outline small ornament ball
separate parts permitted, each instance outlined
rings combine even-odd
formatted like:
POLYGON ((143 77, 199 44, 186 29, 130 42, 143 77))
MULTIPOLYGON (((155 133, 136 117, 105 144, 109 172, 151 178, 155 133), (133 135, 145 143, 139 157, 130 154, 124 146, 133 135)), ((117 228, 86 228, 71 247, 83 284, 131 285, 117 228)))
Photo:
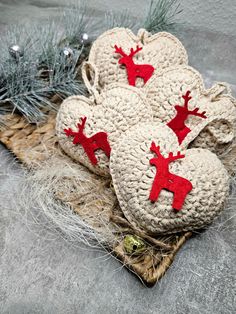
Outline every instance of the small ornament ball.
POLYGON ((74 52, 73 51, 70 47, 65 47, 63 50, 63 52, 64 56, 68 57, 68 58, 73 56, 74 52))
POLYGON ((139 237, 135 235, 126 235, 123 241, 124 248, 127 254, 130 254, 137 255, 143 252, 146 248, 146 246, 143 240, 139 237))
POLYGON ((86 44, 89 40, 89 37, 87 33, 83 33, 81 37, 81 42, 82 44, 86 44))
POLYGON ((9 52, 11 56, 15 59, 18 59, 24 55, 24 51, 23 50, 19 45, 16 44, 9 47, 9 52))

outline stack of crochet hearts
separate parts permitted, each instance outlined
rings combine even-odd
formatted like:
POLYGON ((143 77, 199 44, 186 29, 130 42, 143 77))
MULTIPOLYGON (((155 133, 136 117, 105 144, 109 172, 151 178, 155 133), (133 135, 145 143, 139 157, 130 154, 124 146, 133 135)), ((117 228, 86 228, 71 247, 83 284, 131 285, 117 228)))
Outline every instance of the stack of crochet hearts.
POLYGON ((85 166, 98 175, 112 178, 114 189, 121 209, 125 217, 133 227, 148 235, 172 234, 178 232, 198 229, 210 224, 223 208, 229 191, 229 175, 218 157, 232 145, 235 135, 234 125, 236 117, 235 102, 226 84, 218 83, 209 89, 205 89, 201 75, 196 70, 189 66, 187 54, 182 44, 172 35, 164 32, 153 35, 141 28, 136 37, 130 30, 123 28, 115 28, 104 33, 93 44, 88 61, 83 66, 82 72, 84 81, 91 95, 88 99, 83 96, 73 96, 66 99, 58 112, 56 130, 61 148, 72 158, 85 166))
POLYGON ((112 177, 114 188, 122 211, 132 225, 149 233, 156 234, 198 229, 212 222, 213 218, 218 215, 223 208, 229 189, 229 178, 226 170, 217 156, 231 144, 234 138, 234 122, 236 118, 235 101, 230 94, 227 85, 220 83, 209 89, 205 89, 201 76, 196 70, 189 66, 186 51, 180 42, 169 33, 159 33, 152 36, 142 28, 136 37, 129 29, 115 28, 101 35, 93 44, 88 61, 83 67, 83 78, 91 94, 90 98, 79 96, 73 96, 63 101, 57 117, 57 133, 61 147, 71 157, 99 175, 112 177))

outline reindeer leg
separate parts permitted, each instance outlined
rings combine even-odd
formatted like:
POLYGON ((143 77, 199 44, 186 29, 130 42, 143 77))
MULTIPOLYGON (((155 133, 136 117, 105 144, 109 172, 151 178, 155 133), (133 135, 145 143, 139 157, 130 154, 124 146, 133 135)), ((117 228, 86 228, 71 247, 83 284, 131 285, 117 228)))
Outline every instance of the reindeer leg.
POLYGON ((154 70, 154 67, 147 65, 146 72, 145 70, 145 75, 143 76, 144 82, 145 85, 149 79, 150 79, 153 74, 154 70))
POLYGON ((135 73, 130 73, 132 74, 128 74, 128 79, 129 85, 134 86, 135 86, 136 80, 136 78, 135 73))
POLYGON ((151 191, 149 197, 149 199, 153 202, 157 201, 161 191, 163 188, 163 187, 160 183, 158 179, 158 181, 154 179, 154 180, 151 191))
POLYGON ((174 196, 172 205, 173 209, 177 210, 177 211, 181 210, 184 204, 187 194, 192 190, 192 186, 191 182, 181 177, 175 176, 177 177, 179 182, 176 184, 175 182, 175 185, 173 189, 174 191, 174 196))
POLYGON ((177 134, 178 140, 180 145, 182 143, 185 138, 191 131, 186 125, 184 128, 184 129, 178 131, 177 134))
POLYGON ((85 152, 87 156, 93 165, 97 165, 98 161, 96 156, 95 155, 95 149, 93 145, 91 143, 91 146, 85 147, 83 146, 85 152))

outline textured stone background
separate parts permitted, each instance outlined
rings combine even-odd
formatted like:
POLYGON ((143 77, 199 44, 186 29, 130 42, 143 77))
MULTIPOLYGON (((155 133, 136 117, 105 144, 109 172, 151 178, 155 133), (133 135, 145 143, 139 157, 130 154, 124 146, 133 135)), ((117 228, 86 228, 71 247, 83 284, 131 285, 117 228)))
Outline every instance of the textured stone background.
MULTIPOLYGON (((236 4, 235 0, 197 0, 180 0, 181 4, 184 10, 180 18, 189 27, 200 28, 215 32, 221 32, 230 35, 235 36, 236 22, 235 16, 236 4)), ((48 16, 50 13, 50 16, 56 15, 59 7, 67 6, 72 1, 58 0, 1 0, 0 3, 1 15, 1 19, 0 23, 8 24, 10 20, 17 21, 20 19, 25 19, 30 18, 30 19, 48 16)), ((113 0, 85 0, 91 8, 95 10, 98 14, 105 10, 114 9, 112 10, 120 11, 127 8, 135 17, 142 16, 146 13, 147 3, 150 1, 134 0, 121 0, 117 1, 113 0)))
MULTIPOLYGON (((209 229, 191 239, 178 254, 173 265, 164 278, 152 289, 145 289, 133 275, 129 273, 116 261, 100 252, 75 248, 66 243, 59 235, 53 234, 42 226, 35 226, 18 213, 17 208, 17 197, 20 197, 20 188, 22 181, 22 170, 19 164, 12 166, 13 157, 6 151, 4 147, 0 146, 0 313, 20 314, 25 313, 71 313, 109 313, 183 314, 230 314, 236 312, 236 251, 235 218, 228 220, 228 213, 224 214, 220 221, 224 223, 220 229, 216 223, 209 229)), ((185 25, 178 34, 188 50, 191 64, 202 72, 208 85, 214 80, 225 80, 231 83, 236 96, 236 60, 235 56, 236 42, 236 0, 216 1, 204 0, 206 1, 182 0, 184 10, 183 17, 185 25)), ((57 16, 61 6, 65 5, 66 1, 60 0, 31 1, 27 0, 0 0, 0 31, 4 31, 7 26, 15 21, 26 19, 43 19, 48 16, 57 16)), ((130 10, 135 17, 143 14, 146 1, 124 0, 117 1, 101 0, 90 0, 89 5, 95 9, 94 15, 99 16, 107 7, 119 11, 122 5, 130 10)), ((229 216, 235 216, 235 208, 233 204, 229 216)))

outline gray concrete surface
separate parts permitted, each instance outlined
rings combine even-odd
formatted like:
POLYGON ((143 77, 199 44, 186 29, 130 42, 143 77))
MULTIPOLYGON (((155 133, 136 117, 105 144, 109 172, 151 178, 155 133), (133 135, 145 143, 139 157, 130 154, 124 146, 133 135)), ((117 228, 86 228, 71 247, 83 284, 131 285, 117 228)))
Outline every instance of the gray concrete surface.
MULTIPOLYGON (((41 226, 35 226, 31 216, 26 224, 24 216, 18 214, 17 199, 22 181, 22 170, 19 164, 12 166, 13 157, 6 151, 4 147, 0 145, 0 313, 18 314, 27 313, 56 313, 61 314, 68 313, 91 314, 95 313, 174 314, 230 314, 236 312, 236 245, 235 218, 228 219, 236 214, 234 206, 220 218, 222 228, 216 223, 208 230, 192 238, 178 254, 173 265, 164 278, 152 289, 144 288, 135 277, 124 269, 117 261, 99 252, 92 251, 84 248, 78 249, 65 242, 59 234, 55 234, 41 226)), ((208 85, 214 80, 225 80, 232 84, 236 96, 236 65, 235 50, 236 46, 235 1, 187 1, 182 1, 184 8, 184 19, 192 22, 192 26, 187 25, 179 31, 178 35, 183 41, 189 53, 190 63, 202 72, 208 85), (222 6, 227 7, 223 15, 222 6)), ((0 31, 5 29, 8 25, 21 19, 43 19, 48 16, 57 16, 59 8, 67 2, 60 0, 28 0, 16 1, 0 0, 0 31)), ((94 0, 89 2, 91 7, 96 9, 95 14, 99 15, 105 9, 109 7, 119 11, 122 3, 135 14, 143 12, 145 1, 123 0, 118 1, 94 0)))
MULTIPOLYGON (((181 21, 185 23, 188 27, 192 26, 195 28, 202 28, 209 31, 224 33, 230 35, 235 36, 236 22, 235 16, 236 6, 236 0, 201 0, 197 1, 193 0, 180 0, 181 5, 184 9, 183 13, 180 16, 181 21)), ((68 6, 73 0, 66 1, 64 0, 0 0, 0 10, 5 13, 1 17, 1 22, 8 24, 9 20, 14 21, 35 17, 44 17, 48 15, 53 16, 58 11, 58 7, 68 6)), ((141 17, 146 13, 148 0, 144 1, 140 0, 121 0, 117 1, 113 0, 84 0, 90 7, 96 11, 101 12, 112 8, 117 11, 128 9, 133 16, 137 17, 141 17)), ((75 3, 78 0, 74 0, 75 3)))

